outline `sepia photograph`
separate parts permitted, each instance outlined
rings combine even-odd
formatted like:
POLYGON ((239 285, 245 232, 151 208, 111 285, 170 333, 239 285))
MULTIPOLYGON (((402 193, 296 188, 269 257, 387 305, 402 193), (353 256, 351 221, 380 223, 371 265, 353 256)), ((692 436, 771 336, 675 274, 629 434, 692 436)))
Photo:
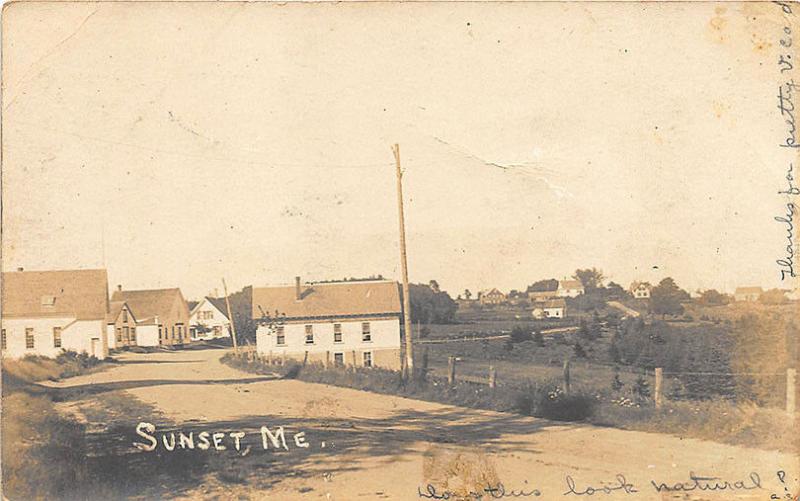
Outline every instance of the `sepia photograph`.
POLYGON ((0 487, 3 501, 54 500, 485 500, 798 501, 800 497, 800 297, 795 220, 800 190, 796 65, 800 59, 800 4, 793 2, 711 2, 389 1, 313 2, 19 0, 2 7, 2 139, 0 487))

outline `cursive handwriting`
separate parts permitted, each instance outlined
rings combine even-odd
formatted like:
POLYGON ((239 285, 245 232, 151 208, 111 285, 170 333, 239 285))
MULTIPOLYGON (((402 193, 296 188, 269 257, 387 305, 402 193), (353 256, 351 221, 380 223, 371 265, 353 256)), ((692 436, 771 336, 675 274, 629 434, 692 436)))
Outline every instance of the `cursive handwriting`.
POLYGON ((506 490, 505 486, 500 482, 495 485, 489 484, 480 491, 471 491, 466 494, 462 494, 452 491, 446 490, 439 492, 433 484, 427 484, 424 492, 419 486, 418 489, 418 497, 432 499, 438 499, 443 500, 468 498, 477 500, 490 499, 499 499, 507 497, 537 497, 541 495, 541 491, 534 489, 529 491, 521 490, 506 490))
POLYGON ((759 475, 752 471, 749 476, 750 484, 742 480, 736 481, 732 484, 728 481, 723 481, 718 477, 710 477, 700 476, 690 472, 689 474, 690 482, 680 482, 670 485, 651 480, 651 484, 657 492, 688 491, 700 490, 705 491, 730 490, 746 490, 761 489, 761 480, 759 475))
POLYGON ((566 480, 568 490, 561 495, 576 495, 580 496, 585 495, 591 496, 597 493, 611 494, 613 492, 622 490, 627 494, 635 493, 638 492, 633 485, 627 481, 624 475, 619 474, 615 476, 617 484, 610 486, 595 487, 589 486, 582 490, 576 489, 576 484, 574 480, 571 476, 567 475, 566 480))
POLYGON ((780 147, 800 148, 797 137, 797 130, 795 112, 795 106, 793 98, 793 92, 798 89, 797 85, 791 80, 779 86, 778 99, 778 107, 787 125, 787 135, 780 147))

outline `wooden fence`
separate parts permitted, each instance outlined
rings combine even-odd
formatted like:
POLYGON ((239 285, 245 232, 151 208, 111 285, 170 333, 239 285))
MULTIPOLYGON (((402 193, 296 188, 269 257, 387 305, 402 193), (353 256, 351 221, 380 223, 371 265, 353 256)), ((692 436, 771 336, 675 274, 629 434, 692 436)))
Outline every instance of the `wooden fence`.
MULTIPOLYGON (((447 380, 450 385, 454 385, 458 380, 487 385, 492 388, 497 386, 498 376, 497 369, 492 365, 488 366, 487 376, 483 378, 457 374, 457 367, 458 357, 448 356, 447 380)), ((784 373, 756 374, 761 376, 768 375, 786 377, 785 411, 793 420, 797 414, 797 398, 798 394, 797 377, 797 369, 788 367, 784 373)), ((664 368, 655 368, 653 372, 655 380, 653 391, 653 402, 656 408, 662 408, 664 401, 664 368)), ((568 359, 563 361, 562 370, 562 377, 563 389, 568 395, 571 391, 572 382, 571 373, 571 363, 568 359)), ((671 372, 665 374, 672 375, 731 376, 746 376, 755 374, 739 373, 671 372)))

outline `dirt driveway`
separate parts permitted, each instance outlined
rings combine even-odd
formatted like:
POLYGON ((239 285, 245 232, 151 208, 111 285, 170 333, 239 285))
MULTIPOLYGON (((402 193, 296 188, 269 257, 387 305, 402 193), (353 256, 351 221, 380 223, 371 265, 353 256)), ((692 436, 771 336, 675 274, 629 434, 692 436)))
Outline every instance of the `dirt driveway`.
MULTIPOLYGON (((549 421, 506 414, 481 411, 266 376, 256 377, 223 365, 218 360, 226 350, 209 349, 150 354, 124 354, 111 369, 51 384, 64 392, 61 408, 88 422, 92 467, 114 484, 115 497, 209 499, 318 499, 333 500, 388 499, 451 499, 501 482, 506 490, 523 490, 530 495, 522 499, 584 499, 588 488, 596 489, 594 499, 770 500, 770 494, 786 494, 776 472, 786 470, 785 482, 797 493, 798 461, 790 455, 663 435, 549 421), (192 432, 196 444, 200 433, 226 432, 218 442, 225 450, 199 448, 166 450, 159 431, 192 432), (652 483, 695 485, 689 474, 750 488, 759 483, 761 488, 718 491, 657 492, 652 483), (156 425, 157 450, 145 453, 132 446, 133 441, 148 443, 134 432, 140 420, 156 425), (274 434, 282 426, 288 450, 275 447, 269 436, 261 433, 262 425, 274 434), (244 432, 238 451, 229 432, 244 432)), ((499 499, 500 490, 489 490, 468 499, 499 499)))

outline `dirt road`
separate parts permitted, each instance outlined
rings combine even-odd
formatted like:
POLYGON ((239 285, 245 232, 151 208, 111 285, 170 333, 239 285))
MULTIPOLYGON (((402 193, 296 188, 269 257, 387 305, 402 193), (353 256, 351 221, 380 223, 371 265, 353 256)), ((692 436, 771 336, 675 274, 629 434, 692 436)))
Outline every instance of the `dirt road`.
POLYGON ((776 472, 787 471, 785 480, 797 493, 798 461, 783 453, 741 448, 679 437, 574 424, 562 424, 507 414, 480 411, 265 376, 255 377, 219 363, 224 350, 198 350, 144 355, 128 354, 119 357, 120 363, 107 370, 52 384, 65 393, 61 407, 89 423, 93 467, 116 482, 119 495, 143 498, 216 499, 313 499, 336 500, 385 499, 459 499, 457 495, 489 488, 480 499, 500 499, 499 482, 508 490, 526 490, 526 499, 584 499, 588 488, 596 489, 593 499, 769 500, 771 494, 785 495, 776 472), (167 451, 161 442, 154 452, 139 451, 131 443, 148 441, 134 432, 139 421, 149 421, 159 430, 192 432, 196 442, 199 432, 245 432, 237 452, 234 439, 227 434, 219 440, 226 450, 201 449, 167 451), (696 477, 717 477, 741 488, 714 492, 695 489, 687 493, 658 493, 652 483, 704 485, 705 480, 690 481, 691 473, 696 477), (276 450, 267 434, 267 451, 263 448, 262 425, 274 433, 284 426, 287 448, 276 450))

